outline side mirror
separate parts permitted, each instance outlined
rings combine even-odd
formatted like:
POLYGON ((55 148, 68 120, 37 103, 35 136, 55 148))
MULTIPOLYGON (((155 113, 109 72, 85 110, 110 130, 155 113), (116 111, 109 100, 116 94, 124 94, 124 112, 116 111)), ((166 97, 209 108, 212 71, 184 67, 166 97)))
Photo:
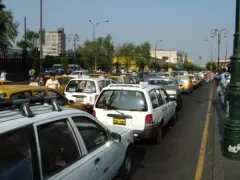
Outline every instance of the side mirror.
POLYGON ((75 102, 72 100, 67 101, 70 103, 68 104, 73 104, 75 102))
POLYGON ((110 139, 115 142, 121 142, 121 135, 117 134, 119 133, 112 132, 110 135, 110 139))

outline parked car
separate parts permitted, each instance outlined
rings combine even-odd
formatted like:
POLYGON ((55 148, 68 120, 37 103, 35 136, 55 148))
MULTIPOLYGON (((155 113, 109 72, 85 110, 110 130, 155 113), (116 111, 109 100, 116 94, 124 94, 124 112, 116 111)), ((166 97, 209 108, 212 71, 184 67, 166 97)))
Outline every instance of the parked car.
POLYGON ((177 76, 175 77, 180 87, 182 92, 192 93, 193 91, 193 83, 191 79, 189 77, 185 76, 177 76))
POLYGON ((163 129, 170 121, 175 122, 176 120, 176 107, 177 105, 175 101, 170 101, 170 97, 167 93, 162 87, 149 85, 139 84, 112 84, 107 87, 103 89, 96 101, 94 108, 93 115, 99 119, 103 123, 107 125, 112 125, 120 127, 126 127, 129 129, 133 130, 135 138, 140 139, 152 139, 156 143, 162 142, 163 134, 163 129))
MULTIPOLYGON (((0 179, 14 179, 25 180, 30 179, 39 180, 43 179, 66 180, 74 180, 111 179, 118 173, 121 178, 125 179, 129 178, 131 167, 131 156, 132 146, 134 142, 132 130, 122 127, 105 126, 95 118, 89 114, 85 112, 73 109, 60 108, 56 102, 52 100, 51 105, 34 105, 28 104, 28 99, 22 100, 10 100, 0 101, 1 112, 0 119, 0 136, 1 142, 0 155, 1 159, 0 164, 0 179)), ((49 102, 48 98, 45 102, 49 102)))

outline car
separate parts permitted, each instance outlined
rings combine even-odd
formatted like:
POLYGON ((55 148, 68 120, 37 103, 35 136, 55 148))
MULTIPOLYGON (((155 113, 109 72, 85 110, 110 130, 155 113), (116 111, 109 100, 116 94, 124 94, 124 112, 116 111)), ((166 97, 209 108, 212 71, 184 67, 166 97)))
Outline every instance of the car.
POLYGON ((166 78, 152 77, 148 77, 150 78, 145 80, 151 85, 158 85, 164 88, 169 95, 170 99, 177 102, 177 108, 180 109, 182 105, 182 94, 181 89, 176 79, 172 78, 166 78))
POLYGON ((63 106, 68 107, 76 108, 77 109, 87 111, 87 110, 86 106, 82 103, 78 103, 71 101, 70 101, 65 97, 58 91, 54 89, 43 86, 38 86, 18 85, 6 85, 1 87, 0 88, 0 98, 7 99, 17 99, 39 97, 45 97, 54 96, 58 98, 58 103, 63 106))
POLYGON ((160 143, 163 137, 163 129, 172 119, 172 122, 176 122, 177 117, 176 110, 177 105, 175 101, 170 101, 170 97, 167 93, 162 87, 142 84, 112 84, 107 87, 103 89, 98 97, 96 102, 94 106, 93 115, 99 119, 103 123, 107 125, 112 125, 120 127, 126 127, 133 130, 136 139, 151 139, 155 143, 160 143))
POLYGON ((191 79, 189 77, 185 76, 177 76, 175 77, 180 87, 182 92, 186 92, 190 94, 191 93, 193 92, 193 83, 191 79))
POLYGON ((101 92, 102 88, 112 83, 116 83, 113 80, 104 78, 76 78, 78 79, 74 79, 70 80, 65 89, 64 93, 67 99, 87 105, 88 111, 90 113, 92 113, 93 106, 96 99, 100 92, 101 92))
POLYGON ((116 174, 126 179, 130 176, 132 147, 134 142, 133 132, 127 128, 121 127, 105 126, 91 115, 83 111, 70 108, 61 108, 55 100, 51 98, 38 99, 6 100, 0 100, 0 137, 1 141, 0 156, 0 179, 12 179, 27 180, 31 179, 38 180, 46 179, 63 180, 73 180, 112 179, 116 174), (48 104, 42 105, 32 105, 30 101, 37 101, 42 102, 44 101, 48 104))
POLYGON ((196 89, 200 86, 199 85, 200 81, 196 80, 195 76, 191 74, 186 75, 190 78, 193 84, 193 88, 196 89))

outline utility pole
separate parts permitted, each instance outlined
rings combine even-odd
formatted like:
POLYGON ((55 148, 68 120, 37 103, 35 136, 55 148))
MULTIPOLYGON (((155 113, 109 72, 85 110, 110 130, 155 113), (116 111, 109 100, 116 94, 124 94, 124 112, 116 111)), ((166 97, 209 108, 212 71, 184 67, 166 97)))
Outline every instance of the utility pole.
POLYGON ((95 23, 91 22, 93 21, 91 20, 88 21, 92 24, 93 28, 93 42, 95 39, 95 34, 96 28, 97 28, 99 24, 106 23, 108 23, 110 21, 108 20, 95 23))
POLYGON ((42 45, 43 41, 43 26, 42 28, 43 24, 43 5, 42 0, 40 0, 40 72, 42 68, 43 54, 43 49, 42 45))
POLYGON ((74 64, 74 69, 75 71, 76 59, 76 45, 78 41, 79 43, 79 35, 77 34, 69 34, 69 40, 70 42, 72 38, 74 50, 73 54, 74 64))
POLYGON ((231 59, 231 80, 229 84, 229 89, 227 90, 227 94, 229 101, 229 117, 225 122, 224 130, 223 143, 223 156, 230 159, 235 160, 240 160, 240 148, 239 150, 240 144, 240 110, 239 112, 240 106, 240 85, 239 81, 240 73, 240 0, 236 0, 236 9, 235 24, 234 45, 233 50, 233 54, 230 59, 231 59))

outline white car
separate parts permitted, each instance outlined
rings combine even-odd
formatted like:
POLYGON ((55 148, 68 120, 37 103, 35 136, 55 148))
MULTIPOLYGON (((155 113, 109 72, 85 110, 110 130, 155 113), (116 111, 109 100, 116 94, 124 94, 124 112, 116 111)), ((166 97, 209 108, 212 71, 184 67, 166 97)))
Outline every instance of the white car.
POLYGON ((133 130, 135 138, 142 139, 147 139, 152 138, 157 144, 161 141, 163 137, 163 129, 171 120, 176 121, 176 107, 177 105, 175 101, 171 101, 169 96, 163 88, 159 86, 155 86, 144 84, 136 84, 132 85, 128 84, 112 84, 107 87, 103 89, 98 98, 94 106, 93 115, 97 117, 100 121, 107 125, 114 125, 120 127, 126 127, 133 130))
POLYGON ((131 148, 134 142, 133 131, 123 127, 105 126, 95 118, 89 114, 85 112, 69 108, 60 108, 56 102, 52 100, 52 105, 39 105, 29 106, 28 100, 0 100, 0 142, 1 146, 0 151, 0 179, 9 179, 30 180, 28 179, 41 180, 45 179, 50 180, 107 180, 112 179, 117 173, 125 179, 129 176, 131 168, 131 148))
POLYGON ((75 102, 80 102, 88 105, 92 108, 98 95, 99 95, 102 89, 103 88, 114 82, 114 81, 110 79, 100 78, 77 78, 79 79, 74 79, 70 80, 66 86, 64 93, 67 99, 71 100, 75 102))

